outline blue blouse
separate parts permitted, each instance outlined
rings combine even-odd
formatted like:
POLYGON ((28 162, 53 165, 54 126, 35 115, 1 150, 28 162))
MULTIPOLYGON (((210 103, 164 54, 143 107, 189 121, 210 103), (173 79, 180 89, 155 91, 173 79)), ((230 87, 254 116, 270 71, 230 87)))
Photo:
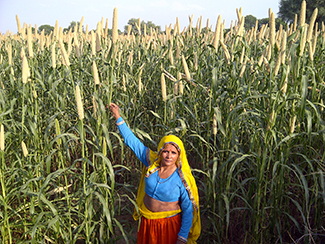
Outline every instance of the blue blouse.
MULTIPOLYGON (((145 190, 146 194, 155 199, 165 202, 171 202, 180 201, 180 204, 182 212, 182 222, 180 231, 178 235, 186 239, 187 239, 192 224, 193 214, 193 207, 187 191, 179 175, 178 169, 166 179, 161 179, 159 176, 158 171, 151 173, 149 177, 145 177, 145 190)), ((147 167, 150 165, 149 157, 148 153, 148 149, 134 134, 126 124, 121 117, 117 121, 118 128, 121 134, 124 139, 125 144, 131 148, 131 149, 143 164, 147 167)))

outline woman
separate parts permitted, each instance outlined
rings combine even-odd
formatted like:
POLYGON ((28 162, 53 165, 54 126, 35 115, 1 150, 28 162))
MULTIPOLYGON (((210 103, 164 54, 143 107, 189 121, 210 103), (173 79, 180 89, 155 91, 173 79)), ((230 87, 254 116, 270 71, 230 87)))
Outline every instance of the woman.
POLYGON ((132 150, 144 165, 137 196, 137 203, 139 210, 134 212, 134 219, 140 221, 140 225, 137 238, 137 243, 148 244, 195 243, 200 234, 201 228, 199 209, 199 201, 197 187, 194 178, 191 173, 182 141, 178 137, 171 135, 163 137, 159 143, 157 153, 146 147, 133 133, 126 124, 119 113, 119 108, 116 104, 111 103, 110 108, 119 130, 125 142, 132 150))

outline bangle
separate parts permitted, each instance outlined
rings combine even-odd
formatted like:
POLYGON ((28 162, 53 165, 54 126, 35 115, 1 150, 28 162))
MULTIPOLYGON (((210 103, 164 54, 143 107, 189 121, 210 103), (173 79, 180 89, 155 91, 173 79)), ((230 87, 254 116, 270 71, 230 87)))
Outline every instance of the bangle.
POLYGON ((116 123, 117 126, 121 125, 126 122, 123 120, 120 122, 116 123))
POLYGON ((178 240, 182 242, 183 243, 187 243, 187 239, 181 236, 178 236, 178 240))

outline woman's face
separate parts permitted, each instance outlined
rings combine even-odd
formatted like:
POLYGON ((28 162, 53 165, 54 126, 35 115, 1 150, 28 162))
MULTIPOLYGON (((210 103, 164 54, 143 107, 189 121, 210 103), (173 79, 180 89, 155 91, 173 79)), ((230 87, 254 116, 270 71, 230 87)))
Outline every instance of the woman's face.
POLYGON ((179 156, 179 153, 175 146, 172 145, 172 144, 168 144, 162 149, 161 156, 161 166, 171 166, 175 165, 179 156))

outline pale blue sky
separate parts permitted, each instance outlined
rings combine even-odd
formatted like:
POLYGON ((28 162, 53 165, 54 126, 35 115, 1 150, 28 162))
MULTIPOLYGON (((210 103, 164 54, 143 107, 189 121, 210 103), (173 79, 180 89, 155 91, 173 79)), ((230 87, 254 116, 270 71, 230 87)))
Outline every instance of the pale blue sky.
POLYGON ((129 19, 134 18, 139 18, 145 22, 150 21, 157 25, 160 25, 162 30, 165 30, 165 25, 175 24, 178 16, 182 29, 189 24, 189 16, 193 14, 193 25, 195 26, 198 19, 201 15, 203 19, 203 27, 206 27, 207 18, 214 29, 219 14, 226 23, 226 28, 230 26, 231 20, 237 20, 236 9, 242 7, 243 16, 251 14, 258 18, 263 18, 268 17, 268 11, 270 7, 277 16, 279 8, 279 0, 190 0, 139 0, 135 1, 129 0, 34 0, 0 0, 0 32, 4 33, 8 30, 17 33, 16 14, 18 15, 21 23, 31 24, 34 27, 36 23, 38 27, 44 24, 54 26, 57 19, 59 23, 59 26, 64 28, 68 27, 71 21, 80 21, 84 15, 84 26, 88 25, 90 29, 96 29, 97 23, 104 17, 104 24, 108 18, 109 29, 112 27, 112 22, 113 10, 116 6, 118 10, 118 27, 122 32, 129 19))

